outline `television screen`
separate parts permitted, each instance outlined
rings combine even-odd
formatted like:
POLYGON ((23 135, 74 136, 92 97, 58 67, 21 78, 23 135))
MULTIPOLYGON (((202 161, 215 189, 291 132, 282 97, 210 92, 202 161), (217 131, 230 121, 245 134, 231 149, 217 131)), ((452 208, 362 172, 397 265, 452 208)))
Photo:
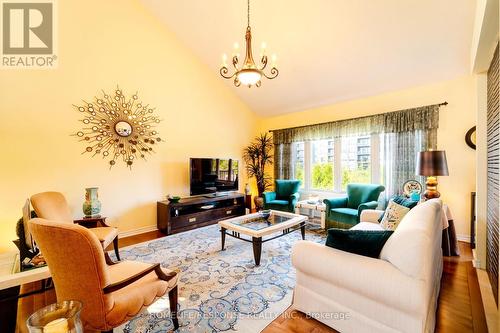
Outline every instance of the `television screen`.
POLYGON ((220 192, 237 191, 238 189, 239 164, 237 160, 229 159, 194 158, 190 158, 190 195, 210 194, 220 192))

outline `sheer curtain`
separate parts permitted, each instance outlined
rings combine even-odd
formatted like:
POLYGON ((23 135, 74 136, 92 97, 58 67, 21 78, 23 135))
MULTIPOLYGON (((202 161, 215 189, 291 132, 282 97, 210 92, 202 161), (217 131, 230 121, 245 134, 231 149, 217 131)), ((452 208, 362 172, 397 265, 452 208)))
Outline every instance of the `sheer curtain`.
POLYGON ((414 179, 418 181, 422 184, 425 182, 425 178, 415 174, 415 169, 417 160, 417 156, 420 151, 438 148, 436 139, 437 129, 430 130, 422 130, 383 134, 383 152, 381 160, 381 165, 383 172, 383 181, 386 188, 385 192, 386 198, 390 197, 395 194, 400 194, 402 191, 402 185, 408 180, 414 179))
POLYGON ((291 154, 292 147, 292 143, 281 143, 274 146, 274 179, 289 179, 293 177, 292 158, 291 154))

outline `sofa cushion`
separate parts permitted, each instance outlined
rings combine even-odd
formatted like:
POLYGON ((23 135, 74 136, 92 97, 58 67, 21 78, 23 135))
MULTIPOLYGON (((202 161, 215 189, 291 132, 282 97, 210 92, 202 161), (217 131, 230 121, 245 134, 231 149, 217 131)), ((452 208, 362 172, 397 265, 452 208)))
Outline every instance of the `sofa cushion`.
POLYGON ((393 232, 384 230, 380 231, 366 230, 348 230, 332 228, 328 230, 327 240, 325 245, 336 249, 344 251, 374 258, 378 258, 381 251, 387 239, 391 236, 393 232))
POLYGON ((432 199, 422 204, 418 205, 407 214, 400 223, 390 239, 386 242, 380 254, 380 259, 388 261, 404 273, 415 278, 424 278, 426 275, 426 270, 433 265, 428 259, 433 257, 430 251, 435 251, 435 248, 440 247, 442 225, 441 221, 442 205, 440 199, 432 199))
MULTIPOLYGON (((418 203, 418 201, 414 201, 410 199, 403 195, 396 195, 392 197, 389 202, 392 201, 398 204, 408 208, 411 209, 415 207, 418 203)), ((383 218, 384 214, 383 214, 379 217, 378 221, 381 222, 383 218)))
POLYGON ((400 205, 391 200, 384 214, 380 223, 381 227, 386 230, 396 230, 396 229, 403 218, 410 210, 410 208, 400 205))
POLYGON ((348 230, 355 230, 380 231, 384 231, 384 230, 379 223, 365 222, 360 222, 348 230))

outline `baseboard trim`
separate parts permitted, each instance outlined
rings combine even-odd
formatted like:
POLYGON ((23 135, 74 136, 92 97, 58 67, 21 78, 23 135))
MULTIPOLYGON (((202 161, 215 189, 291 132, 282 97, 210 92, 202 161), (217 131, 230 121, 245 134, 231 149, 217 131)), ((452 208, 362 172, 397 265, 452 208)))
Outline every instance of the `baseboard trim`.
POLYGON ((157 226, 146 226, 148 227, 144 227, 136 229, 120 232, 119 233, 119 237, 122 238, 133 236, 153 231, 158 231, 157 226))
POLYGON ((470 237, 469 235, 457 234, 457 240, 460 241, 470 243, 470 237))

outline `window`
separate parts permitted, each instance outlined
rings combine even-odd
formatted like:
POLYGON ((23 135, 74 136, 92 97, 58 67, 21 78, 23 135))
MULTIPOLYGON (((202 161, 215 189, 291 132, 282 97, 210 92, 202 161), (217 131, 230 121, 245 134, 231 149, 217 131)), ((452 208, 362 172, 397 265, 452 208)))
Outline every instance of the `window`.
POLYGON ((366 136, 367 137, 346 137, 342 138, 341 169, 342 167, 342 190, 346 189, 348 183, 370 183, 371 179, 371 172, 370 168, 371 152, 370 137, 366 136))
POLYGON ((361 183, 380 183, 382 170, 379 162, 382 150, 380 146, 380 134, 375 134, 371 136, 356 136, 306 142, 292 143, 292 156, 293 178, 301 180, 301 190, 308 192, 329 192, 334 191, 338 192, 345 191, 348 183, 356 182, 361 183))
POLYGON ((315 141, 311 143, 311 185, 312 189, 321 190, 334 190, 333 182, 334 176, 333 171, 334 149, 334 140, 321 140, 319 141, 315 141))
POLYGON ((232 160, 230 160, 231 166, 231 170, 232 170, 229 181, 236 181, 236 180, 238 177, 239 168, 238 161, 232 160))

